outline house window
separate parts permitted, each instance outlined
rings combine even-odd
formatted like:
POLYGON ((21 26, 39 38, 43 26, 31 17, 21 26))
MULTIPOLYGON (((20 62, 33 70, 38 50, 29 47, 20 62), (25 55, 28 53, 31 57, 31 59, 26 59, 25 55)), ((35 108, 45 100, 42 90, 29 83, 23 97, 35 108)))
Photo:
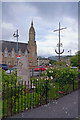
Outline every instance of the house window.
POLYGON ((25 57, 27 57, 27 52, 25 52, 25 57))

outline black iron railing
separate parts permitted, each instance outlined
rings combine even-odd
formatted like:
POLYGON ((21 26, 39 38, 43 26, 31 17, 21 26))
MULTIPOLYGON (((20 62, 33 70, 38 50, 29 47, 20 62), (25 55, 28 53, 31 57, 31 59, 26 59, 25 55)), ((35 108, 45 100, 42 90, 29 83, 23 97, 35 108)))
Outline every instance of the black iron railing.
MULTIPOLYGON (((12 85, 12 82, 10 83, 5 84, 5 82, 2 86, 2 118, 5 118, 13 115, 24 111, 30 109, 46 104, 51 100, 56 98, 57 99, 60 95, 64 95, 58 91, 60 90, 59 85, 59 84, 54 81, 50 82, 47 79, 42 82, 43 81, 37 81, 35 78, 34 81, 35 82, 31 82, 27 81, 29 82, 23 81, 15 82, 15 86, 12 85)), ((73 82, 69 87, 68 90, 66 87, 67 93, 69 93, 74 90, 78 88, 78 82, 74 81, 73 82)), ((64 91, 63 92, 64 94, 64 91)))

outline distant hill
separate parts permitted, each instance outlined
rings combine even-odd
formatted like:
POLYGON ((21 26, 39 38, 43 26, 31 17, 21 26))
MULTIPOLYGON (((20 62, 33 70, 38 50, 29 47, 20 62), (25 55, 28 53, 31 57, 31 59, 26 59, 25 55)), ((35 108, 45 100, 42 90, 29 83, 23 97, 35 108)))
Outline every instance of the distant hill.
MULTIPOLYGON (((52 57, 47 57, 51 60, 56 60, 57 61, 58 60, 58 56, 50 56, 52 57)), ((61 58, 70 57, 72 56, 63 55, 65 56, 61 56, 61 58)))
MULTIPOLYGON (((58 60, 58 56, 51 56, 46 58, 46 57, 39 56, 36 58, 41 59, 48 59, 57 61, 58 60)), ((60 56, 60 58, 71 57, 73 56, 66 55, 62 55, 64 56, 60 56)))
POLYGON ((58 56, 50 56, 52 57, 47 57, 51 60, 56 60, 57 61, 58 60, 58 56))

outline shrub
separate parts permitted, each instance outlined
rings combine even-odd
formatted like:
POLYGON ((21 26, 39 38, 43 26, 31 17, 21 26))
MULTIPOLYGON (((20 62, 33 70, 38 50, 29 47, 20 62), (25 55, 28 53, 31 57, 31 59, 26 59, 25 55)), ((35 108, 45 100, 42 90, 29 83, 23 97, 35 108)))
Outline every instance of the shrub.
POLYGON ((80 72, 75 69, 72 70, 70 67, 64 68, 66 67, 59 68, 61 67, 57 68, 59 67, 55 68, 50 68, 50 69, 45 72, 47 72, 47 76, 48 76, 50 80, 51 76, 53 77, 53 82, 55 82, 59 84, 60 91, 61 90, 65 90, 63 91, 67 90, 69 88, 69 86, 73 84, 74 80, 77 80, 75 79, 79 76, 78 73, 80 72), (66 89, 66 88, 67 88, 67 89, 66 89))
POLYGON ((55 76, 58 71, 58 69, 56 68, 49 68, 51 69, 47 70, 47 76, 49 77, 53 76, 51 77, 55 78, 55 76))
POLYGON ((69 67, 65 68, 64 68, 60 70, 60 71, 56 73, 55 78, 56 78, 56 82, 60 84, 59 85, 60 89, 65 91, 65 93, 67 89, 68 89, 71 84, 73 84, 74 80, 76 80, 76 79, 78 75, 78 71, 74 70, 70 70, 72 69, 69 67), (65 90, 66 86, 68 86, 68 88, 66 89, 65 90))

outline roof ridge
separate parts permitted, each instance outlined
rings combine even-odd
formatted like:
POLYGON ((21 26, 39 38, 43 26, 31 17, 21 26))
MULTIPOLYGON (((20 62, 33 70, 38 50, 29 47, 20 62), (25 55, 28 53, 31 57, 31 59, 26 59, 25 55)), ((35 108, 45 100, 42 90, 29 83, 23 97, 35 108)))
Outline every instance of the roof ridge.
MULTIPOLYGON (((12 41, 0 40, 1 42, 5 42, 16 43, 17 41, 12 41)), ((17 42, 23 44, 29 44, 25 42, 26 43, 22 42, 19 41, 17 42)))

